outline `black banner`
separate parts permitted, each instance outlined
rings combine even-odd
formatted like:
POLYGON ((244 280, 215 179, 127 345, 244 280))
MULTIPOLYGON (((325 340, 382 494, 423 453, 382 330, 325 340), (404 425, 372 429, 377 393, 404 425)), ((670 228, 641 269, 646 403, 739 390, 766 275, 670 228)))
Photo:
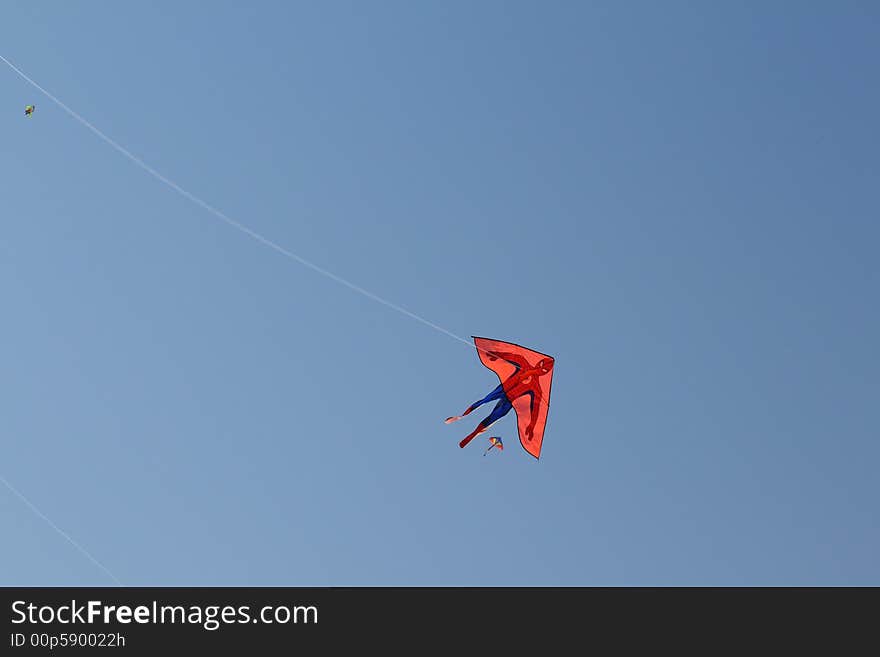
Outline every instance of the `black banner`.
POLYGON ((765 649, 774 641, 788 648, 806 638, 814 648, 819 635, 842 621, 844 629, 833 636, 837 645, 874 626, 877 590, 817 589, 503 588, 376 588, 6 588, 2 590, 4 627, 0 654, 91 652, 141 654, 206 654, 207 650, 261 655, 263 651, 320 650, 320 654, 367 653, 389 649, 434 653, 437 649, 524 649, 528 647, 551 649, 554 653, 586 650, 588 646, 613 645, 616 650, 673 647, 694 643, 707 648, 741 645, 765 649))

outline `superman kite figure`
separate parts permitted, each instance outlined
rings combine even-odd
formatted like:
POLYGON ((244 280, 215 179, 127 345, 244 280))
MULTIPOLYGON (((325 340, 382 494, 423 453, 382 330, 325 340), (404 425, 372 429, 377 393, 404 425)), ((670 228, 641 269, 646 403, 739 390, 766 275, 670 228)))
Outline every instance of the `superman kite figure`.
POLYGON ((483 365, 497 373, 500 383, 496 388, 482 399, 471 404, 461 416, 450 417, 445 420, 447 424, 457 421, 482 405, 493 401, 497 402, 490 414, 478 424, 474 431, 459 442, 462 449, 475 437, 485 431, 508 413, 512 408, 516 411, 520 441, 524 449, 537 459, 540 455, 547 415, 554 363, 553 357, 510 343, 484 338, 473 337, 483 365))

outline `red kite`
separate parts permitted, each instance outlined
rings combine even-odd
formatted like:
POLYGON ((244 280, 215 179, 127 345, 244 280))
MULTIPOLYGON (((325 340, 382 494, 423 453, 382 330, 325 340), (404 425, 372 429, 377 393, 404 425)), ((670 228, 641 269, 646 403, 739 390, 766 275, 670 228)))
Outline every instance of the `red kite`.
POLYGON ((469 406, 461 416, 454 416, 446 419, 447 424, 457 421, 482 405, 491 401, 497 402, 491 413, 467 436, 459 444, 463 449, 475 436, 485 431, 513 408, 516 414, 520 441, 524 449, 535 458, 539 459, 547 418, 554 363, 554 357, 528 349, 516 344, 478 337, 473 337, 481 362, 498 376, 500 384, 485 397, 469 406))

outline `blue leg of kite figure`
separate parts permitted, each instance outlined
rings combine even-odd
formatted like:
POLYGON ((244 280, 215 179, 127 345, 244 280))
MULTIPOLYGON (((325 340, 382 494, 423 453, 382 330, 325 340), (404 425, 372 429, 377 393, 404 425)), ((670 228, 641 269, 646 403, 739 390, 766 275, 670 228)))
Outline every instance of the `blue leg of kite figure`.
POLYGON ((445 423, 449 424, 461 419, 482 405, 492 401, 499 400, 505 397, 505 394, 501 383, 497 387, 482 399, 473 403, 459 416, 453 416, 446 419, 445 423))
POLYGON ((500 384, 499 386, 482 399, 474 403, 464 412, 462 416, 451 417, 446 420, 447 424, 453 422, 468 414, 483 404, 493 401, 497 402, 490 415, 480 422, 473 432, 464 438, 460 443, 460 447, 463 448, 475 437, 479 434, 484 432, 492 425, 503 417, 513 408, 505 393, 503 388, 500 384))
POLYGON ((476 427, 474 431, 463 439, 460 443, 460 447, 463 448, 475 437, 486 430, 503 417, 512 409, 512 405, 506 396, 497 402, 491 413, 476 427))

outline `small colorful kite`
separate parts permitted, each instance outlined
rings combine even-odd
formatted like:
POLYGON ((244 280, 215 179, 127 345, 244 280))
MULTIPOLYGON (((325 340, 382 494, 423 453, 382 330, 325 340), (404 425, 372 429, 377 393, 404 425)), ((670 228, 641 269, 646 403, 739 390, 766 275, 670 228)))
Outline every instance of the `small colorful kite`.
POLYGON ((490 437, 489 440, 489 446, 484 453, 484 456, 493 448, 497 447, 498 451, 503 451, 503 443, 500 437, 490 437))
POLYGON ((463 449, 474 437, 485 431, 514 408, 516 414, 520 441, 524 449, 535 458, 539 459, 547 418, 554 363, 554 357, 528 349, 516 344, 478 337, 473 337, 481 362, 498 376, 500 384, 484 398, 470 405, 461 416, 450 417, 445 420, 447 424, 457 421, 485 403, 496 401, 496 405, 488 416, 467 436, 459 444, 463 449))
POLYGON ((27 105, 25 109, 25 115, 30 117, 33 113, 35 109, 35 105, 27 105))

